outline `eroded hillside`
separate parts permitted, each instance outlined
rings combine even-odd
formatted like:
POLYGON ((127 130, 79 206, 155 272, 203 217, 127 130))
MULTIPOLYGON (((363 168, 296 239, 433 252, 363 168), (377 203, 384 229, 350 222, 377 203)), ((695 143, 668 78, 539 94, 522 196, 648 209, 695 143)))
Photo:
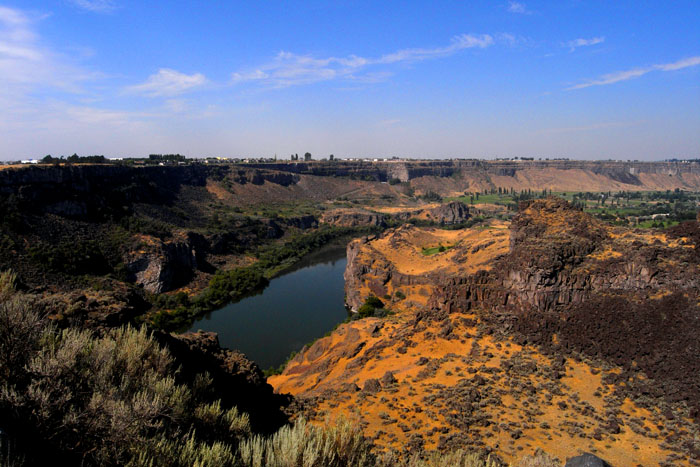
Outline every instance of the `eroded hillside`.
POLYGON ((279 393, 289 392, 306 402, 308 412, 317 420, 352 412, 381 448, 441 449, 478 446, 513 459, 540 446, 562 460, 587 449, 615 465, 699 465, 698 420, 700 363, 697 336, 700 332, 698 226, 694 221, 662 232, 627 229, 601 223, 557 198, 525 203, 510 226, 495 221, 472 229, 448 232, 406 226, 351 243, 348 248, 347 301, 356 308, 371 294, 379 296, 398 314, 383 319, 369 318, 345 324, 295 357, 282 374, 269 380, 279 393))

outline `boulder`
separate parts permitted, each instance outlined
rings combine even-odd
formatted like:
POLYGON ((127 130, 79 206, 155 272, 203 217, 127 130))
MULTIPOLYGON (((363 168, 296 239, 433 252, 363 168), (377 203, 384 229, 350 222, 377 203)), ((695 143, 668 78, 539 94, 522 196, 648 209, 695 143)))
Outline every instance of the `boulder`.
POLYGON ((392 371, 387 371, 382 377, 380 380, 382 387, 386 388, 394 385, 398 382, 397 381, 392 371))
POLYGON ((381 391, 381 386, 380 382, 376 379, 375 378, 371 378, 371 379, 366 380, 363 387, 363 391, 369 393, 377 393, 377 392, 381 391))
POLYGON ((611 467, 608 463, 594 455, 589 453, 584 453, 584 454, 574 457, 566 461, 565 467, 611 467))

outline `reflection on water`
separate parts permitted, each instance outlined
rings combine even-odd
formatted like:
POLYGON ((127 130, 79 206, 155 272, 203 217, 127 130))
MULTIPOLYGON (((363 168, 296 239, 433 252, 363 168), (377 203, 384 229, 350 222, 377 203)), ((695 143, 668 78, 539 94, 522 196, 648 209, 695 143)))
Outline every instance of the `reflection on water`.
POLYGON ((306 257, 294 266, 270 281, 270 285, 261 292, 206 315, 194 323, 189 330, 195 331, 199 329, 218 333, 221 346, 242 351, 263 369, 282 364, 292 351, 297 351, 306 343, 323 335, 348 316, 344 306, 344 287, 343 274, 346 263, 344 244, 321 250, 306 257))

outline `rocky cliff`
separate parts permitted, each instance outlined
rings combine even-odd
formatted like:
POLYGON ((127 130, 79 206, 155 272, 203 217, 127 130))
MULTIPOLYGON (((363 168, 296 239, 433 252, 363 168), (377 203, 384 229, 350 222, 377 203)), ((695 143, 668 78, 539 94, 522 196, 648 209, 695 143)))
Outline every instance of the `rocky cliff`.
POLYGON ((221 348, 216 333, 201 332, 173 335, 165 333, 154 333, 157 340, 168 348, 181 367, 179 376, 190 383, 195 384, 197 378, 205 372, 211 377, 212 385, 210 389, 216 399, 221 399, 222 405, 238 407, 242 411, 250 414, 251 428, 257 433, 271 433, 288 421, 286 410, 294 403, 292 396, 275 394, 259 367, 240 352, 221 348))
POLYGON ((634 230, 607 226, 588 215, 571 207, 566 201, 555 198, 521 204, 520 212, 512 221, 509 254, 499 259, 486 277, 467 277, 453 278, 461 284, 437 292, 431 305, 436 309, 443 307, 470 308, 478 302, 467 298, 482 295, 489 295, 483 306, 492 308, 515 309, 534 308, 541 311, 564 310, 570 305, 582 303, 592 296, 607 293, 653 294, 674 290, 695 290, 699 284, 697 277, 700 266, 694 258, 695 250, 693 236, 679 236, 677 228, 662 232, 634 230), (447 298, 454 292, 459 304, 447 298))
POLYGON ((459 201, 450 201, 450 202, 427 208, 412 210, 408 210, 394 214, 393 219, 406 222, 413 219, 432 222, 441 225, 450 225, 461 224, 469 220, 472 216, 470 209, 467 205, 459 201))
POLYGON ((386 216, 382 214, 367 211, 355 210, 334 210, 325 212, 321 217, 321 222, 327 224, 342 227, 372 226, 381 227, 386 226, 386 216))
MULTIPOLYGON (((682 188, 687 189, 700 189, 700 162, 583 161, 567 160, 510 161, 465 159, 447 160, 373 161, 319 161, 299 163, 264 163, 247 165, 254 167, 298 174, 339 177, 350 177, 380 181, 386 181, 394 178, 404 182, 423 177, 453 178, 462 179, 468 182, 483 184, 482 188, 513 187, 536 190, 548 189, 557 184, 557 179, 573 178, 580 182, 588 181, 591 188, 574 188, 583 191, 604 191, 616 189, 641 190, 682 188)), ((565 192, 566 188, 554 188, 565 192)))
MULTIPOLYGON (((347 303, 356 309, 370 293, 379 296, 402 289, 411 301, 410 285, 421 284, 431 292, 425 307, 434 314, 487 310, 484 319, 499 323, 499 327, 520 332, 523 339, 551 346, 552 339, 560 341, 555 347, 573 349, 594 356, 609 358, 629 369, 643 367, 646 373, 661 378, 659 385, 673 387, 668 394, 680 393, 697 415, 700 403, 693 399, 700 389, 686 371, 700 371, 700 360, 692 355, 692 335, 700 330, 700 315, 697 304, 700 297, 700 262, 698 258, 698 223, 692 222, 664 231, 645 231, 607 226, 556 197, 522 204, 509 229, 507 254, 497 248, 504 238, 474 244, 462 239, 439 262, 436 254, 433 269, 417 269, 411 275, 392 254, 407 237, 401 229, 389 231, 379 238, 357 241, 348 245, 348 263, 345 275, 347 303), (684 324, 672 334, 650 332, 654 325, 675 329, 679 322, 684 324), (645 318, 644 324, 625 321, 633 309, 645 318), (594 331, 609 336, 609 340, 597 343, 592 333, 586 340, 580 337, 594 331), (474 266, 478 252, 488 257, 484 263, 474 266), (671 365, 669 360, 680 353, 683 364, 671 365), (612 338, 610 329, 614 329, 624 340, 612 338), (587 321, 587 313, 596 319, 587 321)), ((421 237, 415 234, 410 242, 417 244, 421 237)))
POLYGON ((258 185, 268 182, 286 187, 300 181, 297 175, 261 169, 250 169, 227 165, 203 165, 134 167, 104 164, 100 165, 68 165, 24 167, 0 171, 0 195, 12 198, 23 210, 40 214, 48 212, 72 218, 90 220, 100 220, 113 216, 125 215, 123 211, 136 203, 171 204, 183 187, 204 187, 209 179, 230 179, 233 183, 258 185))
POLYGON ((208 242, 200 235, 190 233, 189 235, 178 234, 173 238, 164 241, 153 237, 141 236, 137 249, 126 253, 124 261, 125 267, 129 274, 128 280, 153 293, 159 293, 171 290, 185 284, 191 279, 194 272, 198 267, 197 256, 202 261, 203 252, 198 252, 195 245, 199 244, 205 247, 208 242))
POLYGON ((508 251, 510 233, 505 223, 493 220, 486 229, 443 230, 436 228, 421 228, 408 224, 386 231, 379 236, 367 237, 353 241, 347 247, 348 261, 344 276, 345 282, 346 301, 349 307, 355 310, 371 295, 381 297, 392 296, 392 303, 402 308, 424 307, 438 285, 446 284, 455 278, 468 276, 481 269, 487 270, 491 268, 491 261, 508 251), (396 297, 397 291, 406 296, 405 300, 396 297))
POLYGON ((700 417, 700 393, 697 336, 700 331, 700 227, 694 221, 667 230, 636 230, 605 225, 561 200, 553 198, 521 204, 518 216, 508 225, 490 224, 445 235, 433 229, 403 227, 350 243, 346 277, 348 303, 356 308, 370 294, 379 296, 399 315, 383 319, 370 318, 350 323, 301 352, 272 383, 279 391, 289 392, 305 400, 311 417, 350 411, 357 414, 381 447, 407 446, 411 450, 478 445, 514 456, 522 448, 542 447, 564 459, 575 449, 594 449, 615 465, 688 464, 700 462, 700 445, 694 438, 700 417))

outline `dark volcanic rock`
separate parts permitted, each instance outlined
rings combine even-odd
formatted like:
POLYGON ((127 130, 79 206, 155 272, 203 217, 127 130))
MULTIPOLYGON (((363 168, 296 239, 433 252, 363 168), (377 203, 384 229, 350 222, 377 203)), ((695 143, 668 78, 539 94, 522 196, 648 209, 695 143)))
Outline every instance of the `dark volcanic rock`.
POLYGON ((394 385, 398 382, 397 381, 392 371, 387 371, 382 377, 380 380, 382 387, 386 388, 387 387, 394 385))
MULTIPOLYGON (((371 254, 373 245, 355 241, 348 245, 348 264, 345 274, 347 303, 354 307, 360 306, 364 298, 358 292, 362 286, 379 296, 386 285, 416 285, 425 278, 434 288, 426 309, 416 314, 416 320, 441 321, 451 313, 480 309, 486 331, 510 334, 517 343, 538 345, 551 355, 585 355, 621 367, 627 376, 644 375, 625 386, 631 394, 642 394, 688 404, 688 416, 694 418, 700 414, 700 388, 696 375, 700 373, 700 360, 697 353, 697 337, 700 333, 700 228, 697 222, 688 222, 665 231, 667 242, 654 241, 645 233, 609 227, 557 197, 521 203, 520 212, 511 225, 510 253, 495 259, 490 269, 463 276, 404 277, 385 259, 371 254), (627 235, 639 240, 620 240, 627 235)), ((402 227, 383 233, 391 239, 401 240, 402 227)), ((445 322, 438 335, 444 338, 452 338, 449 322, 445 322)))
POLYGON ((610 465, 606 462, 594 455, 589 453, 585 453, 581 455, 574 457, 566 461, 565 467, 610 467, 610 465))
POLYGON ((441 205, 428 211, 432 220, 441 224, 447 225, 463 223, 471 217, 468 206, 461 202, 457 201, 453 201, 446 204, 441 205))
POLYGON ((161 344, 166 345, 181 366, 181 370, 178 376, 192 383, 199 374, 209 373, 213 381, 211 389, 214 397, 221 400, 226 405, 235 405, 242 411, 250 414, 251 428, 256 432, 271 433, 288 421, 285 410, 293 401, 292 396, 275 394, 259 367, 240 352, 221 348, 216 333, 200 332, 175 335, 157 331, 154 336, 161 344))
POLYGON ((342 227, 373 226, 378 226, 382 227, 386 226, 386 218, 383 214, 379 214, 370 212, 355 211, 351 212, 339 211, 331 211, 323 214, 320 222, 342 227))
POLYGON ((513 220, 510 253, 498 261, 491 271, 449 280, 430 298, 431 313, 465 311, 475 306, 495 311, 483 316, 501 332, 515 332, 515 342, 535 344, 554 354, 581 354, 603 359, 632 373, 640 371, 655 382, 633 390, 675 401, 689 403, 691 416, 700 412, 700 388, 695 375, 700 374, 700 360, 697 356, 697 336, 700 332, 699 281, 695 272, 700 267, 698 223, 689 222, 668 231, 668 236, 693 244, 694 248, 668 246, 649 243, 614 243, 618 256, 600 260, 591 259, 590 255, 612 244, 604 225, 562 200, 551 198, 522 204, 519 215, 513 220))
POLYGON ((130 275, 129 280, 154 293, 165 292, 184 284, 190 280, 194 271, 198 267, 197 256, 198 256, 192 241, 184 235, 178 235, 174 239, 166 241, 150 238, 149 243, 134 251, 129 252, 124 259, 126 269, 130 275))
POLYGON ((430 220, 441 225, 451 225, 465 223, 471 216, 469 208, 466 204, 458 201, 453 201, 430 209, 420 209, 412 211, 401 212, 393 215, 393 219, 406 222, 413 218, 420 219, 426 217, 430 220))
POLYGON ((339 391, 344 392, 348 392, 352 393, 360 391, 360 388, 354 383, 350 382, 348 383, 344 383, 339 387, 339 391))
POLYGON ((369 393, 375 393, 381 391, 381 387, 380 383, 377 379, 373 378, 366 380, 363 387, 363 391, 369 393))
POLYGON ((318 221, 316 217, 312 215, 305 215, 307 216, 292 217, 279 219, 279 221, 289 226, 295 227, 304 230, 312 228, 318 227, 318 221))

